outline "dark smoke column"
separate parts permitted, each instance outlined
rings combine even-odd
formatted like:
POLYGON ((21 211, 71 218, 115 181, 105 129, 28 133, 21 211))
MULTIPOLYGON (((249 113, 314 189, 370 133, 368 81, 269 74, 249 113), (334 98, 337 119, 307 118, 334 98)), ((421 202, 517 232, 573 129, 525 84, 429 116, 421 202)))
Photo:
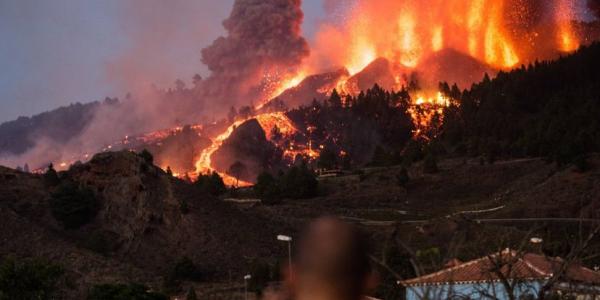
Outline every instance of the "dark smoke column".
POLYGON ((303 19, 303 13, 301 9, 301 0, 236 0, 231 15, 223 23, 228 35, 215 40, 212 45, 202 50, 202 60, 213 74, 203 83, 203 89, 206 94, 207 100, 219 103, 221 107, 227 109, 229 105, 242 104, 247 105, 253 102, 259 101, 266 97, 265 86, 265 77, 268 73, 270 78, 276 78, 293 72, 309 54, 309 47, 306 41, 301 35, 301 26, 303 19))

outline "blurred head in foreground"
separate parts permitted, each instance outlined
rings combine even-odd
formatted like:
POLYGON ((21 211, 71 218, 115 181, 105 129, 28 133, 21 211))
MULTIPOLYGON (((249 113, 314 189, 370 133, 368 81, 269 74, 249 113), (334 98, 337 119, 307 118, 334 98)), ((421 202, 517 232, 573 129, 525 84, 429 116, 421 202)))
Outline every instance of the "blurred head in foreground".
POLYGON ((299 243, 298 253, 293 268, 292 277, 289 281, 291 298, 298 300, 357 300, 362 298, 368 286, 371 270, 368 257, 367 244, 362 234, 353 226, 335 218, 328 217, 319 219, 313 222, 307 229, 299 243))

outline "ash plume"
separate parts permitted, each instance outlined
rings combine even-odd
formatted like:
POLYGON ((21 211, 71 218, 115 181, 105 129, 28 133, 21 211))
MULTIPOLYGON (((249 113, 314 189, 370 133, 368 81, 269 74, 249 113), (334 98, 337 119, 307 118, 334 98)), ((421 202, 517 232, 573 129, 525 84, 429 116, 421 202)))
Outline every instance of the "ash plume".
POLYGON ((227 109, 228 105, 241 103, 248 104, 255 101, 259 101, 268 94, 269 80, 275 81, 295 71, 309 54, 309 47, 307 42, 301 35, 301 25, 304 17, 301 7, 301 0, 236 0, 230 16, 222 23, 228 35, 216 39, 212 45, 202 50, 202 61, 212 73, 210 77, 205 80, 202 86, 207 99, 212 102, 222 104, 220 108, 227 109))
POLYGON ((122 90, 131 92, 131 96, 116 105, 102 105, 96 110, 79 132, 60 141, 43 134, 32 134, 32 145, 22 152, 13 154, 0 154, 0 163, 12 166, 21 165, 26 162, 35 167, 41 167, 50 162, 71 161, 84 153, 95 153, 107 145, 120 140, 126 135, 133 135, 178 125, 202 123, 208 115, 218 117, 233 104, 250 104, 268 93, 268 85, 289 73, 293 73, 309 53, 309 46, 301 34, 301 25, 304 17, 301 7, 301 0, 236 0, 230 15, 223 23, 226 35, 215 40, 212 45, 202 51, 202 60, 207 67, 187 62, 190 78, 193 71, 209 70, 212 74, 205 80, 194 77, 193 85, 185 86, 180 80, 173 89, 164 89, 165 84, 176 80, 181 57, 190 57, 207 42, 202 40, 209 31, 214 31, 202 16, 207 11, 225 16, 226 11, 219 12, 226 2, 201 1, 190 6, 188 1, 135 0, 123 5, 119 19, 124 29, 124 34, 130 42, 117 58, 107 63, 107 80, 122 90), (153 87, 153 82, 164 88, 153 87))

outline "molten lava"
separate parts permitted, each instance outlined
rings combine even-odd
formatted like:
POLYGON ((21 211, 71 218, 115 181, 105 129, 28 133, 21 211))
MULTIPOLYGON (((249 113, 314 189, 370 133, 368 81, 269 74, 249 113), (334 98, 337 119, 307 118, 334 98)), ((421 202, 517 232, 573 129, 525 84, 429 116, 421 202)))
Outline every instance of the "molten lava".
MULTIPOLYGON (((256 109, 261 109, 264 104, 291 88, 299 85, 314 70, 342 66, 346 68, 348 74, 314 88, 321 95, 329 94, 335 88, 342 95, 358 95, 365 86, 365 81, 372 80, 388 89, 398 90, 408 85, 412 75, 419 75, 439 67, 440 61, 432 59, 451 50, 470 58, 482 67, 476 70, 498 70, 507 69, 538 59, 547 59, 560 52, 571 52, 578 49, 582 40, 573 24, 576 0, 557 0, 539 1, 517 0, 422 0, 418 1, 400 0, 339 1, 348 4, 341 22, 323 23, 316 34, 311 56, 301 67, 286 71, 272 70, 263 75, 262 94, 268 97, 256 109), (366 75, 362 74, 365 69, 382 58, 389 63, 383 72, 381 67, 366 75)), ((314 159, 319 156, 319 147, 313 147, 309 137, 307 144, 295 144, 292 137, 299 132, 283 112, 266 113, 236 121, 222 132, 211 139, 211 145, 203 150, 195 163, 195 175, 214 171, 211 158, 238 126, 251 119, 256 119, 264 130, 267 138, 284 150, 284 156, 292 161, 298 155, 314 159)), ((452 59, 458 56, 450 56, 448 67, 427 80, 432 82, 419 82, 424 90, 412 93, 413 102, 409 110, 416 128, 414 138, 433 138, 443 121, 443 110, 451 104, 451 100, 438 92, 427 92, 440 81, 440 76, 453 69, 464 67, 469 60, 452 59)), ((182 129, 176 128, 165 131, 159 131, 137 138, 140 143, 154 143, 182 129)), ((130 148, 136 141, 127 137, 122 142, 114 144, 116 148, 130 148)), ((238 180, 224 173, 219 173, 228 185, 234 185, 238 180)), ((472 82, 482 78, 482 71, 472 77, 454 75, 450 77, 465 77, 472 82)), ((68 163, 63 162, 56 165, 63 170, 78 159, 74 158, 68 163)), ((239 181, 239 185, 246 186, 252 183, 239 181)), ((103 151, 110 151, 114 145, 109 145, 103 151)), ((459 78, 448 78, 457 82, 459 78)))
MULTIPOLYGON (((218 135, 212 139, 212 144, 208 147, 202 151, 198 159, 195 164, 196 169, 194 174, 196 177, 201 174, 208 174, 217 171, 212 168, 212 163, 211 158, 214 153, 220 148, 224 141, 228 139, 235 129, 240 125, 247 121, 247 119, 243 120, 239 120, 235 122, 231 125, 222 133, 218 135)), ((237 182, 239 186, 249 186, 253 184, 247 182, 239 181, 235 178, 223 173, 218 173, 223 179, 224 183, 229 186, 234 186, 237 182)))
POLYGON ((324 24, 318 32, 312 58, 318 61, 327 61, 332 64, 346 66, 351 74, 356 74, 377 57, 384 57, 395 64, 410 68, 418 67, 423 58, 446 48, 451 48, 471 56, 497 69, 509 69, 519 64, 547 57, 557 50, 564 51, 573 51, 579 47, 579 37, 571 24, 574 17, 574 0, 525 1, 519 0, 429 0, 417 1, 395 0, 383 0, 381 1, 355 1, 355 5, 348 7, 344 22, 335 25, 324 24))
POLYGON ((415 128, 413 135, 416 138, 430 139, 436 136, 440 127, 443 123, 444 109, 451 105, 451 99, 445 96, 440 92, 438 92, 433 95, 429 95, 422 93, 414 96, 412 105, 409 109, 409 112, 413 121, 415 128))
POLYGON ((283 137, 288 137, 292 135, 298 131, 294 126, 289 118, 284 113, 280 112, 273 113, 268 113, 259 115, 255 117, 263 129, 265 133, 268 140, 272 140, 275 127, 277 130, 283 137))
POLYGON ((225 173, 219 172, 212 167, 212 156, 232 134, 236 128, 251 119, 256 119, 263 129, 268 140, 272 140, 274 132, 279 132, 282 138, 289 137, 299 131, 292 125, 292 121, 282 112, 274 112, 272 113, 266 113, 245 119, 236 121, 223 132, 212 139, 212 144, 201 152, 201 153, 195 164, 196 168, 195 175, 217 172, 223 179, 226 185, 232 186, 237 184, 237 185, 242 187, 251 185, 253 183, 241 181, 225 173))
POLYGON ((574 19, 574 5, 573 1, 565 0, 559 0, 557 4, 556 10, 556 18, 558 21, 558 39, 559 49, 564 52, 571 52, 576 50, 579 46, 579 40, 576 34, 572 24, 572 20, 574 19))

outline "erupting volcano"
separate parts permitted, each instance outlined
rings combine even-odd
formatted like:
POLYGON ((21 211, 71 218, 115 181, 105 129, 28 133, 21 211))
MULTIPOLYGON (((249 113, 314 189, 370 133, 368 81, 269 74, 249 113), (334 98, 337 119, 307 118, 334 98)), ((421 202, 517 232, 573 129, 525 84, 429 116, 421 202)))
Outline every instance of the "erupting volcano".
POLYGON ((123 299, 424 299, 600 299, 600 78, 600 0, 254 0, 0 1, 0 66, 1 119, 17 107, 44 109, 49 102, 112 93, 104 100, 74 104, 0 124, 0 299, 118 300, 123 299))
POLYGON ((344 8, 346 14, 342 24, 325 24, 317 36, 316 45, 313 49, 313 58, 322 63, 323 61, 346 66, 351 73, 357 73, 379 56, 386 58, 397 68, 419 69, 421 63, 432 54, 447 48, 453 49, 470 56, 496 69, 506 69, 538 59, 543 59, 555 55, 557 51, 568 52, 578 48, 580 39, 574 26, 575 8, 577 1, 568 0, 539 1, 535 0, 428 0, 424 1, 356 1, 350 7, 344 8))
MULTIPOLYGON (((318 159, 324 145, 315 146, 311 136, 313 124, 295 124, 287 114, 287 110, 329 98, 335 89, 345 107, 351 106, 346 97, 357 97, 375 85, 389 91, 406 91, 411 101, 406 109, 413 122, 413 138, 427 140, 435 136, 443 121, 444 109, 457 103, 447 93, 450 85, 459 92, 488 75, 493 77, 496 73, 575 51, 583 43, 590 40, 578 24, 576 13, 577 0, 510 0, 332 1, 331 18, 321 22, 310 46, 302 37, 301 26, 303 18, 300 0, 272 1, 237 0, 230 16, 224 23, 227 34, 202 51, 202 59, 212 73, 207 79, 197 81, 194 94, 219 115, 231 106, 238 106, 241 112, 216 126, 203 124, 192 127, 209 145, 195 152, 193 169, 176 170, 177 175, 191 177, 216 171, 224 177, 226 184, 250 185, 232 177, 223 169, 216 170, 212 157, 237 128, 252 120, 257 120, 264 132, 266 139, 282 150, 285 158, 291 163, 299 156, 312 160, 318 159), (440 91, 440 82, 447 82, 447 91, 440 91)), ((180 128, 153 133, 146 136, 161 137, 149 142, 159 145, 165 134, 178 132, 180 128)), ((127 139, 116 147, 129 148, 127 139)), ((56 165, 65 168, 70 164, 63 162, 56 165)))

